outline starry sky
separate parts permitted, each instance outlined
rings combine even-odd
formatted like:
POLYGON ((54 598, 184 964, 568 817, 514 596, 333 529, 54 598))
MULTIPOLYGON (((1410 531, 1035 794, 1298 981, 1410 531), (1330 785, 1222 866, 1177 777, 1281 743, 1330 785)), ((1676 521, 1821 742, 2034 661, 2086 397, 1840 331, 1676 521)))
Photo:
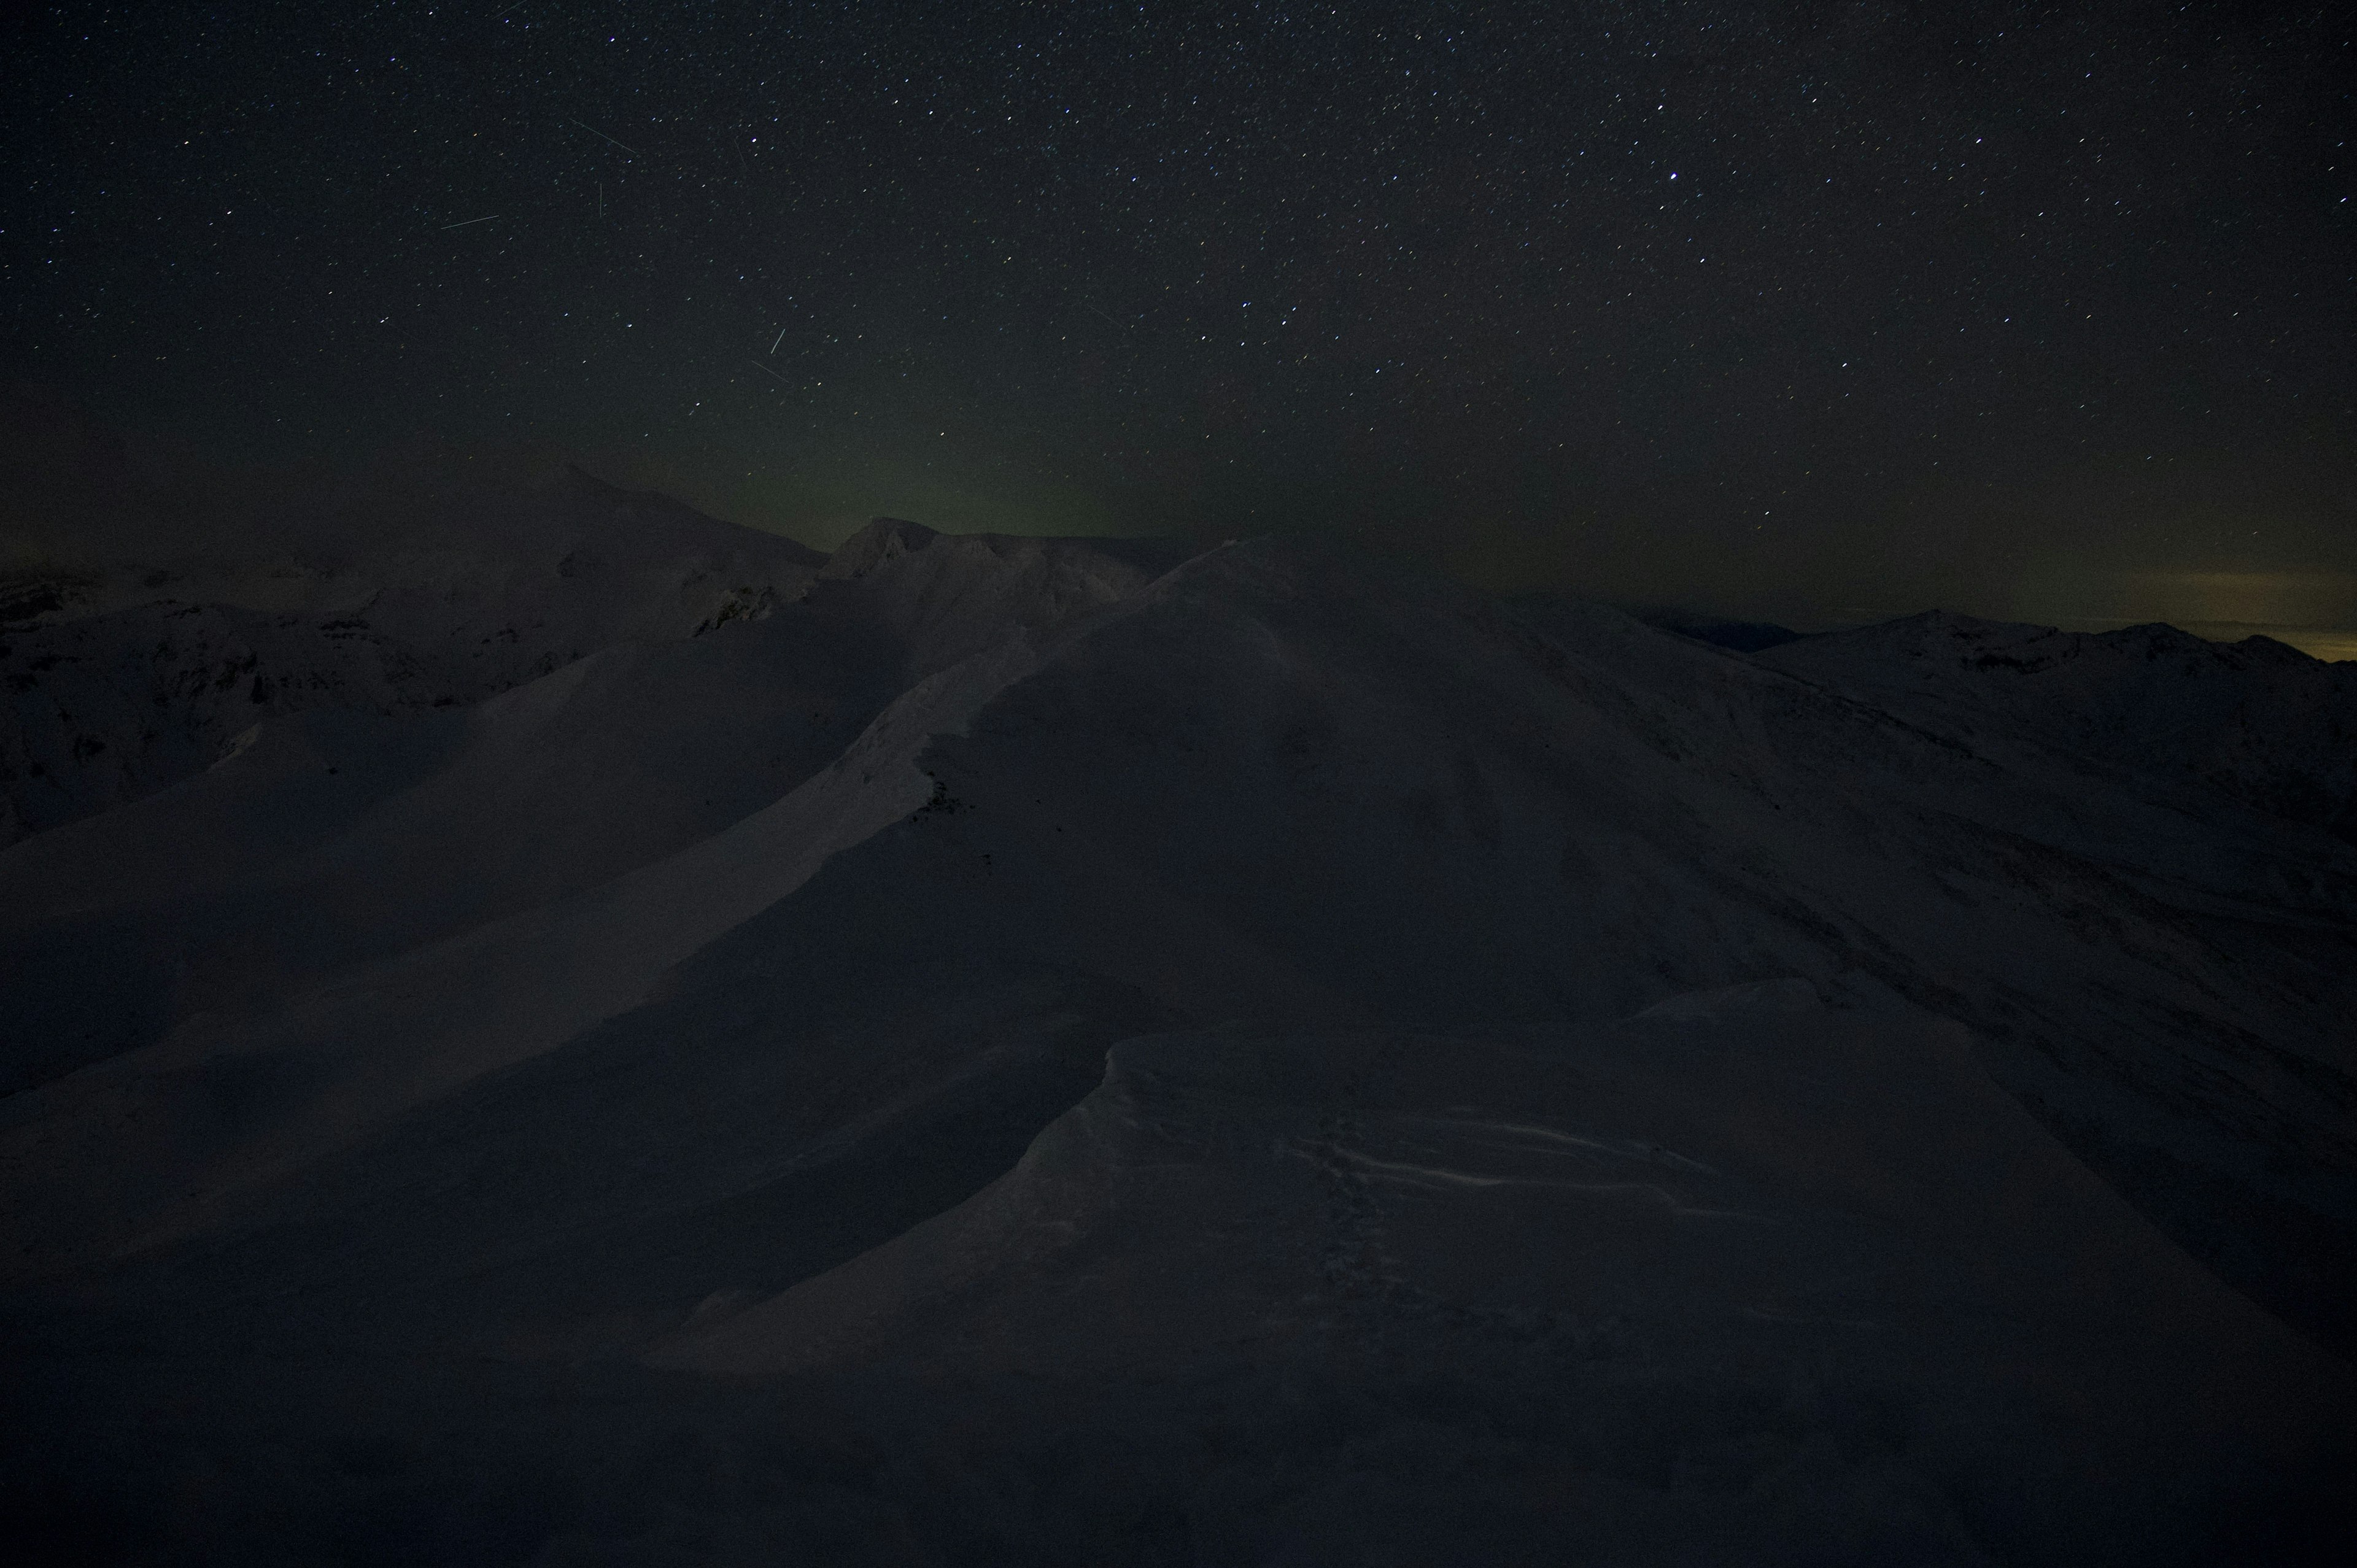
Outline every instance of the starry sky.
POLYGON ((1335 531, 1500 588, 1557 587, 1824 624, 1934 605, 2090 626, 2138 618, 2357 628, 2357 13, 2336 5, 1861 4, 827 4, 484 0, 470 4, 153 3, 11 11, 0 132, 0 372, 229 463, 452 463, 528 475, 565 459, 826 547, 879 511, 952 528, 1066 532, 1335 531))

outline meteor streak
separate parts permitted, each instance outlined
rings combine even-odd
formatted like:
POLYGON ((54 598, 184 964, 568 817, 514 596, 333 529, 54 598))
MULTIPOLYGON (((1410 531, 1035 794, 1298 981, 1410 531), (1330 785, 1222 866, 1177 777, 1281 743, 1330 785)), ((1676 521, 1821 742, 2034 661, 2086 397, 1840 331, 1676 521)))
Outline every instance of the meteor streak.
POLYGON ((645 156, 638 150, 575 118, 567 116, 571 123, 607 141, 634 156, 645 156))

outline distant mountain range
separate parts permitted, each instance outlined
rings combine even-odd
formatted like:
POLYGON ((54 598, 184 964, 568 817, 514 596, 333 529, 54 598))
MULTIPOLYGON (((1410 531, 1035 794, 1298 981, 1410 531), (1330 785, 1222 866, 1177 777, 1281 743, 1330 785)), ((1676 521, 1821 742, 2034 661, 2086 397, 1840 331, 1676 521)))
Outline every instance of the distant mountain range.
POLYGON ((0 1308, 11 1369, 5 1486, 28 1550, 63 1560, 670 1562, 2279 1562, 2331 1551, 2357 1456, 2357 667, 2150 628, 2085 637, 1936 614, 1825 637, 1479 594, 1327 545, 955 536, 879 519, 827 557, 575 474, 510 506, 280 548, 18 568, 5 595, 0 902, 0 1308))

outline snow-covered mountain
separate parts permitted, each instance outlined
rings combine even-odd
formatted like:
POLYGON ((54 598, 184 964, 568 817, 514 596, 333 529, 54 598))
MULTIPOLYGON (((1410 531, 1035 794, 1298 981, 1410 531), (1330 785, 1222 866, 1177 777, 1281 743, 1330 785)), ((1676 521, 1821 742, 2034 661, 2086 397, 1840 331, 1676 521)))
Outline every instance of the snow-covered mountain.
POLYGON ((2203 783, 2266 811, 2357 841, 2357 663, 2325 663, 2261 635, 2233 644, 2209 643, 2167 625, 2145 625, 2102 634, 2083 634, 1935 612, 1846 633, 1796 640, 1766 650, 1762 662, 1994 746, 2036 743, 2120 769, 2203 783))
POLYGON ((2260 650, 2169 646, 2199 703, 2178 707, 2143 645, 1939 619, 1738 654, 1593 605, 1500 602, 1324 546, 951 537, 882 519, 819 564, 780 557, 752 615, 687 601, 673 566, 636 578, 659 608, 578 614, 615 634, 546 672, 442 709, 325 699, 231 732, 220 759, 0 852, 9 1095, 0 1107, 0 1268, 31 1445, 10 1452, 51 1523, 332 1557, 365 1538, 502 1540, 517 1561, 2205 1561, 2293 1559, 2346 1478, 2357 1262, 2357 847, 2345 837, 2347 671, 2260 650), (165 1508, 195 1462, 205 1506, 165 1508))
POLYGON ((720 522, 662 497, 616 489, 574 468, 539 493, 478 502, 400 531, 359 532, 333 514, 296 520, 282 552, 261 560, 222 555, 219 546, 165 555, 154 532, 114 546, 156 551, 143 558, 15 572, 0 595, 0 669, 10 700, 0 714, 0 843, 131 801, 208 767, 258 721, 321 708, 395 714, 470 704, 621 643, 681 639, 800 596, 823 558, 791 541, 720 522))
POLYGON ((328 705, 335 693, 313 689, 314 708, 250 724, 200 776, 121 809, 41 833, 11 860, 9 905, 0 911, 0 965, 16 1004, 0 1022, 0 1088, 12 1089, 152 1040, 189 1013, 253 1005, 354 961, 407 950, 598 885, 699 841, 780 798, 843 753, 888 701, 911 683, 1028 625, 1050 625, 1141 585, 1168 546, 986 539, 948 540, 893 572, 888 593, 861 583, 874 565, 937 539, 920 525, 883 520, 851 541, 786 602, 770 595, 752 615, 673 625, 670 638, 619 641, 470 707, 328 705))

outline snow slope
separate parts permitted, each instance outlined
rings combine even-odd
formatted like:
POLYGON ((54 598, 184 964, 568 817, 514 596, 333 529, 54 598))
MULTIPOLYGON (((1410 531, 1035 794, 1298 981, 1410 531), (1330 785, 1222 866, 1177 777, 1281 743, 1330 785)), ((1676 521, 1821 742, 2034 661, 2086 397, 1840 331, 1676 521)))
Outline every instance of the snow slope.
POLYGON ((935 538, 918 525, 883 521, 849 541, 827 576, 793 601, 686 638, 619 643, 468 708, 401 715, 331 706, 256 722, 205 772, 110 813, 56 829, 0 855, 9 902, 0 912, 0 977, 16 1003, 0 1020, 0 1090, 18 1087, 157 1038, 175 1020, 204 1011, 240 1011, 358 962, 399 953, 596 886, 700 841, 780 798, 836 757, 906 686, 1025 625, 1049 626, 1143 584, 1147 570, 1112 552, 1152 547, 984 538, 949 541, 877 577, 862 562, 872 539, 935 538))
POLYGON ((293 1459, 294 1530, 370 1509, 456 1508, 466 1465, 533 1466, 532 1497, 572 1497, 610 1464, 647 1498, 705 1497, 692 1529, 544 1500, 525 1509, 532 1551, 697 1560, 696 1539, 861 1560, 921 1551, 1104 1561, 1185 1533, 1269 1557, 1362 1511, 1437 1561, 1461 1473, 1498 1503, 1500 1560, 1581 1520, 1633 1561, 1759 1539, 1756 1561, 2201 1558, 2267 1510, 2319 1506, 2357 1299, 2356 848, 2321 827, 2047 727, 1955 721, 1909 695, 1723 651, 1595 607, 1499 603, 1325 548, 1258 540, 1176 563, 1144 545, 953 538, 880 521, 817 570, 806 598, 683 642, 607 651, 457 714, 298 719, 170 790, 0 853, 16 922, 1 940, 60 1021, 109 1005, 124 975, 159 1000, 61 1056, 23 1047, 28 1086, 0 1102, 0 1272, 35 1416, 67 1428, 41 1471, 109 1518, 168 1487, 171 1442, 262 1444, 396 1417, 458 1434, 385 1482, 293 1459), (631 1470, 630 1431, 678 1429, 690 1455, 676 1486, 631 1470), (790 1451, 789 1479, 774 1517, 713 1477, 790 1451), (862 1437, 772 1432, 754 1376, 862 1437), (613 1380, 608 1428, 535 1380, 586 1365, 613 1380), (180 1391, 155 1448, 101 1441, 165 1384, 180 1391), (1792 1249, 1684 1224, 1718 1208, 1774 1213, 1792 1249), (1066 1496, 1056 1433, 1086 1429, 1110 1471, 1066 1496), (1083 1210, 1135 1172, 1147 1196, 1135 1232, 1083 1210), (1635 1199, 1544 1187, 1560 1147, 1635 1199), (1316 1341, 1372 1301, 1372 1339, 1316 1341), (55 955, 81 946, 115 955, 78 979, 55 955))
MULTIPOLYGON (((1663 1561, 1819 1560, 2149 1562, 2225 1545, 2221 1504, 2296 1476, 2357 1394, 2357 1378, 2203 1273, 2066 1153, 1979 1070, 1961 1028, 1887 1000, 1829 1009, 1794 980, 1676 999, 1626 1023, 1539 1033, 1512 1044, 1401 1035, 1147 1036, 1114 1047, 1102 1086, 1038 1137, 1015 1170, 956 1208, 768 1302, 709 1315, 657 1355, 658 1363, 746 1377, 885 1365, 955 1390, 1019 1379, 1186 1389, 1172 1403, 1276 1403, 1305 1376, 1382 1388, 1390 1367, 1423 1368, 1423 1402, 1482 1409, 1477 1432, 1426 1422, 1340 1435, 1286 1497, 1241 1466, 1221 1479, 1333 1561, 1371 1561, 1408 1540, 1431 1560, 1611 1560, 1636 1538, 1663 1561), (1418 1481, 1437 1470, 1457 1477, 1444 1504, 1418 1481)), ((1182 1464, 1188 1439, 1168 1411, 1126 1433, 1182 1464)))

